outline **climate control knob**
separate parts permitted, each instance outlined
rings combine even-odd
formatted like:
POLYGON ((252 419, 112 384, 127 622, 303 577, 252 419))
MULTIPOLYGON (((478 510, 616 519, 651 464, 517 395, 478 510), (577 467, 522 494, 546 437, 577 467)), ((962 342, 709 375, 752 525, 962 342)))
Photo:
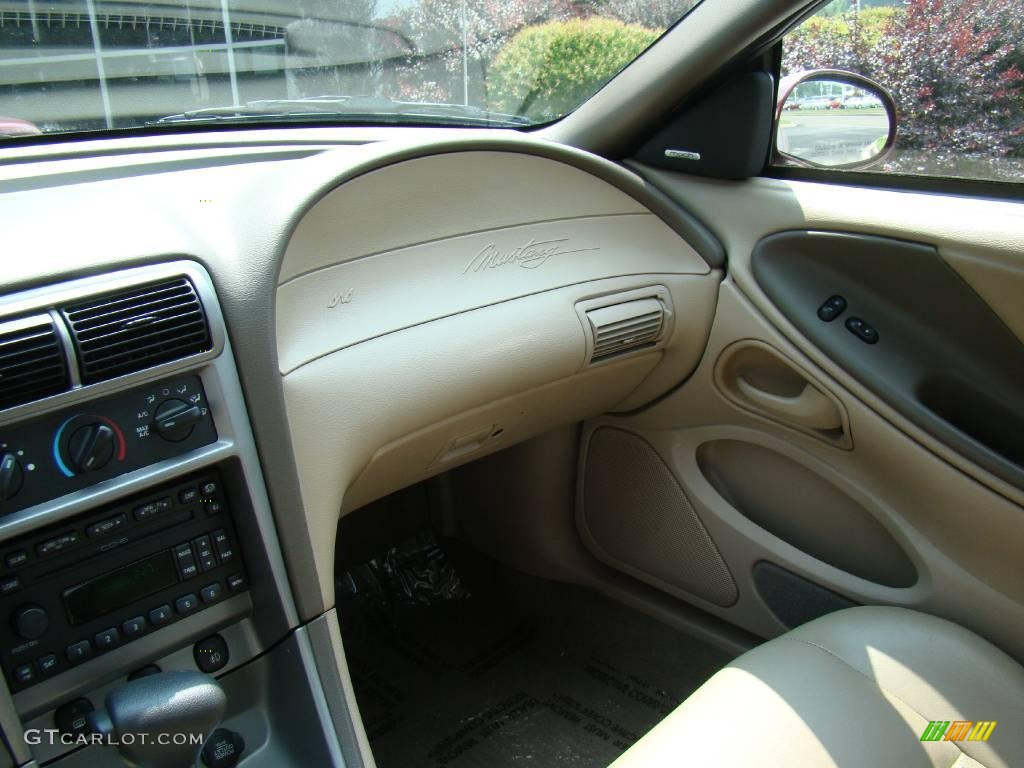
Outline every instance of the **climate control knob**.
POLYGON ((11 453, 5 453, 0 458, 0 502, 13 498, 20 490, 23 482, 23 471, 20 463, 15 455, 11 453))
POLYGON ((26 640, 37 640, 47 632, 49 622, 47 612, 42 607, 35 605, 23 605, 16 610, 12 618, 12 625, 15 632, 18 636, 26 640))
POLYGON ((68 451, 71 467, 75 472, 80 474, 96 471, 107 465, 114 455, 115 449, 115 434, 112 428, 105 424, 97 422, 81 426, 72 433, 68 446, 68 451))
POLYGON ((202 413, 199 407, 177 399, 170 399, 163 402, 157 409, 155 413, 155 425, 157 433, 163 438, 171 442, 179 442, 189 437, 197 424, 202 418, 202 413))

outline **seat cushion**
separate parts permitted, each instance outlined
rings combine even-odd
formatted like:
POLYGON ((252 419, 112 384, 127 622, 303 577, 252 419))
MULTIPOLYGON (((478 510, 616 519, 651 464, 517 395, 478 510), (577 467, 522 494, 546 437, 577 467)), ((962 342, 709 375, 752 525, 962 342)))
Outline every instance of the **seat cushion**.
POLYGON ((612 768, 642 768, 678 766, 821 768, 838 766, 966 768, 1024 766, 1024 667, 982 638, 951 622, 914 611, 889 607, 857 607, 827 615, 753 649, 719 671, 672 713, 616 761, 612 768), (930 721, 997 721, 988 741, 920 741, 930 721))

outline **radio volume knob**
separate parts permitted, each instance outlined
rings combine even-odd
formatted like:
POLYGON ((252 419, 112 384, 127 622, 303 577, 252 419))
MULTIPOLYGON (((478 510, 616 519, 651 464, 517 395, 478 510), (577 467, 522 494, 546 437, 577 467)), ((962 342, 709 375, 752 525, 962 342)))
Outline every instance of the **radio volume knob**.
POLYGON ((48 628, 48 614, 42 607, 35 605, 23 605, 15 611, 12 621, 13 628, 17 635, 26 640, 34 640, 43 636, 48 628))

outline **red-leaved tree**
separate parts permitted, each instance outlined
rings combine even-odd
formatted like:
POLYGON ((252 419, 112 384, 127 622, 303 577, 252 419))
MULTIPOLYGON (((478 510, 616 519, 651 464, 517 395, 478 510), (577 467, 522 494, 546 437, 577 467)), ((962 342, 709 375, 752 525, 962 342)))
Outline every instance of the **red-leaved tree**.
POLYGON ((851 11, 839 17, 813 18, 785 40, 783 69, 787 72, 820 67, 836 67, 856 71, 871 77, 890 90, 897 104, 900 130, 898 148, 925 151, 932 162, 939 165, 966 156, 1006 158, 1024 156, 1024 0, 908 0, 902 8, 851 11))

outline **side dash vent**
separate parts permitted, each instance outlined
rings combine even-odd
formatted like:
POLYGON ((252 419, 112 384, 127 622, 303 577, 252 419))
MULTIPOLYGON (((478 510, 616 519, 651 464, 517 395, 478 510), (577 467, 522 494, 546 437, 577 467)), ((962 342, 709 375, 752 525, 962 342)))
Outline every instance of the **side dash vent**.
POLYGON ((660 340, 665 324, 666 315, 664 305, 656 298, 650 297, 610 305, 585 311, 592 332, 593 348, 590 363, 596 363, 620 355, 654 346, 660 340))
POLYGON ((91 384, 210 350, 212 346, 211 335, 203 307, 192 283, 184 276, 125 289, 61 308, 75 344, 83 384, 91 384))
POLYGON ((66 391, 71 387, 63 348, 49 315, 40 315, 0 324, 0 410, 37 400, 66 391))

